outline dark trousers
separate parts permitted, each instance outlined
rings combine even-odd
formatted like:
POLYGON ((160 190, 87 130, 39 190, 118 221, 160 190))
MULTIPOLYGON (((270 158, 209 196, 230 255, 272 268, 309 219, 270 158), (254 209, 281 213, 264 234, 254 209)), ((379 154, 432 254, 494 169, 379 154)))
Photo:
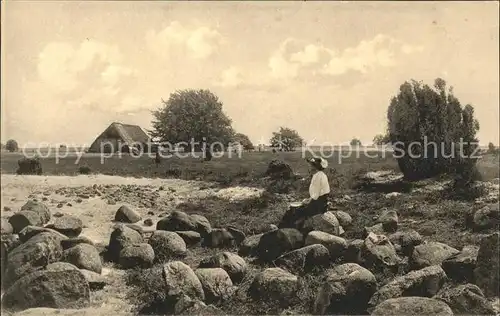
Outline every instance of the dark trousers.
POLYGON ((307 204, 297 208, 290 209, 286 212, 281 221, 279 225, 278 224, 279 228, 300 228, 304 220, 315 215, 322 214, 327 211, 327 198, 328 194, 326 194, 321 196, 315 200, 313 199, 307 204))

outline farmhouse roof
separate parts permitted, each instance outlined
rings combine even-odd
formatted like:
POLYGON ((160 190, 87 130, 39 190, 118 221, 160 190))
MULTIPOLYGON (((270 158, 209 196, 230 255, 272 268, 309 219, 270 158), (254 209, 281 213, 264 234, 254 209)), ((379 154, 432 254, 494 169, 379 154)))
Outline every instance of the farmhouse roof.
POLYGON ((148 143, 149 137, 140 126, 136 125, 127 124, 123 124, 118 122, 113 122, 104 132, 100 134, 98 138, 105 135, 112 135, 123 140, 125 143, 129 144, 135 142, 148 143))

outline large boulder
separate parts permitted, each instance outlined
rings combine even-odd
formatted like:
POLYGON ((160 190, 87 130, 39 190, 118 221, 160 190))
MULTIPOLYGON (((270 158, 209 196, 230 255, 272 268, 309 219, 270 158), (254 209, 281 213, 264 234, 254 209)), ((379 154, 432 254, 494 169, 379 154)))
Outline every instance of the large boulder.
POLYGON ((7 260, 6 274, 4 279, 5 285, 9 285, 25 275, 40 269, 50 263, 59 261, 61 259, 62 255, 61 239, 55 234, 44 232, 34 236, 8 253, 7 260))
POLYGON ((431 266, 419 270, 413 271, 403 276, 397 277, 379 289, 371 298, 369 302, 369 307, 374 307, 386 300, 406 296, 418 296, 431 297, 436 295, 446 281, 447 277, 443 269, 439 266, 431 266))
POLYGON ((330 260, 330 254, 328 250, 325 246, 318 244, 314 244, 312 245, 306 246, 289 252, 277 258, 274 262, 275 265, 286 269, 289 271, 299 273, 304 271, 309 272, 319 268, 319 269, 323 269, 329 264, 330 260))
POLYGON ((268 268, 256 275, 248 291, 250 295, 255 301, 276 302, 282 306, 286 306, 295 296, 298 288, 298 277, 280 268, 268 268))
POLYGON ((185 295, 193 299, 197 299, 203 301, 205 298, 203 287, 200 281, 192 269, 187 265, 179 261, 172 261, 163 265, 162 276, 165 282, 165 293, 167 301, 171 302, 174 304, 184 295, 185 295))
POLYGON ((390 241, 399 251, 402 255, 406 256, 410 256, 413 252, 414 248, 422 243, 423 240, 421 235, 416 231, 412 229, 406 229, 394 233, 388 236, 390 241))
POLYGON ((479 232, 494 228, 498 228, 500 224, 500 214, 499 203, 490 204, 474 212, 472 218, 467 219, 466 225, 470 228, 475 232, 479 232))
POLYGON ((220 268, 200 268, 194 271, 202 285, 204 292, 206 301, 210 303, 220 302, 228 299, 235 293, 235 288, 228 274, 224 269, 220 268))
POLYGON ((256 235, 246 237, 240 245, 238 252, 239 255, 244 256, 257 256, 258 244, 259 246, 260 240, 264 234, 258 234, 256 235))
POLYGON ((88 244, 94 246, 95 246, 94 242, 89 238, 84 236, 77 236, 79 237, 69 238, 61 241, 61 244, 64 250, 71 248, 79 244, 88 244))
POLYGON ((64 215, 64 216, 56 218, 54 223, 49 227, 71 238, 78 237, 83 229, 83 224, 82 220, 74 216, 64 215))
POLYGON ((347 263, 335 267, 327 271, 324 283, 319 289, 316 296, 313 307, 313 314, 317 315, 346 314, 360 314, 366 311, 368 301, 377 288, 376 278, 370 271, 354 263, 347 263))
POLYGON ((161 263, 166 262, 171 259, 177 259, 185 257, 187 254, 187 247, 185 242, 178 234, 174 232, 157 230, 150 237, 148 242, 151 246, 154 252, 155 256, 155 262, 159 262, 161 263))
POLYGON ((177 233, 184 241, 187 247, 193 247, 201 244, 202 238, 200 233, 193 231, 177 231, 174 233, 177 233))
POLYGON ((21 243, 23 243, 27 241, 33 237, 41 233, 49 233, 55 236, 61 240, 61 243, 68 239, 68 237, 58 232, 53 229, 47 227, 31 226, 27 226, 24 228, 17 234, 19 239, 21 243))
POLYGON ((14 233, 18 233, 28 226, 43 226, 45 223, 37 212, 28 210, 23 210, 25 211, 20 211, 16 213, 9 218, 8 222, 12 227, 14 233))
POLYGON ((464 284, 456 287, 447 289, 440 292, 434 298, 444 301, 452 310, 457 315, 495 315, 496 313, 491 303, 485 298, 483 293, 476 285, 470 284, 464 284))
POLYGON ((285 253, 302 247, 304 244, 304 237, 301 232, 296 229, 290 228, 284 228, 272 231, 271 231, 264 234, 260 239, 256 251, 258 258, 266 262, 269 262, 274 260, 285 253))
POLYGON ((370 233, 363 243, 361 250, 361 255, 364 266, 365 266, 371 269, 379 269, 384 271, 388 271, 397 272, 399 265, 401 262, 401 258, 397 255, 394 247, 387 237, 383 235, 377 235, 370 233))
POLYGON ((18 160, 18 168, 16 171, 17 174, 22 175, 41 175, 42 173, 42 167, 41 163, 39 159, 33 158, 24 157, 18 160))
POLYGON ((211 232, 211 228, 210 224, 207 219, 203 216, 199 215, 189 215, 181 211, 174 211, 168 216, 164 218, 157 222, 156 230, 177 231, 195 231, 199 233, 203 238, 211 232))
POLYGON ((343 228, 348 227, 352 225, 352 221, 353 221, 352 217, 347 213, 343 211, 333 211, 334 216, 335 215, 339 222, 340 226, 345 227, 343 228))
POLYGON ((344 231, 339 222, 336 216, 331 212, 326 212, 322 214, 315 215, 305 220, 303 226, 303 232, 307 234, 308 232, 313 231, 321 231, 337 236, 343 235, 344 231))
POLYGON ((117 225, 111 234, 109 243, 108 250, 110 257, 113 261, 117 262, 120 256, 120 252, 126 247, 131 245, 143 243, 143 238, 141 234, 135 230, 125 226, 126 225, 117 225))
POLYGON ((33 211, 39 214, 40 217, 44 225, 50 221, 51 217, 51 213, 48 207, 43 203, 36 201, 30 200, 24 204, 21 208, 20 210, 23 211, 33 211))
POLYGON ((7 290, 2 298, 2 304, 4 308, 15 311, 38 307, 65 308, 82 308, 89 307, 90 303, 90 290, 89 285, 84 276, 80 271, 76 270, 50 271, 37 271, 26 275, 17 281, 10 287, 7 290))
POLYGON ((330 256, 333 261, 341 257, 343 257, 347 248, 347 242, 344 238, 340 237, 334 235, 319 231, 310 231, 306 237, 305 242, 306 246, 310 245, 319 244, 324 246, 328 249, 330 256))
POLYGON ((63 261, 70 263, 81 269, 89 270, 100 274, 102 271, 102 264, 101 259, 99 253, 95 247, 86 243, 82 243, 63 251, 62 260, 63 261))
POLYGON ((386 300, 376 307, 371 314, 373 316, 385 316, 392 315, 396 316, 403 315, 433 316, 437 315, 442 316, 452 316, 453 312, 447 304, 439 300, 423 297, 409 296, 411 297, 403 297, 386 300))
POLYGON ((437 242, 425 242, 415 247, 409 262, 411 269, 421 269, 425 267, 436 265, 440 265, 444 261, 449 258, 461 252, 460 251, 450 246, 443 243, 437 242))
POLYGON ((476 268, 474 271, 475 284, 479 286, 485 295, 489 297, 499 296, 500 286, 499 274, 492 271, 499 271, 500 267, 500 261, 498 253, 499 251, 499 239, 500 233, 497 232, 482 238, 477 258, 476 268))
POLYGON ((118 222, 127 223, 136 223, 140 221, 142 219, 139 213, 129 207, 125 205, 123 205, 116 211, 114 220, 118 222))
POLYGON ((138 244, 128 245, 121 250, 119 256, 118 262, 121 268, 125 269, 140 268, 144 269, 149 268, 153 265, 154 261, 155 255, 154 251, 151 245, 146 243, 140 243, 138 244))
POLYGON ((233 283, 238 283, 242 281, 247 272, 247 264, 244 259, 236 254, 229 252, 223 252, 206 258, 201 261, 198 267, 201 268, 221 268, 225 270, 230 277, 233 283))
POLYGON ((474 270, 476 267, 477 258, 479 250, 479 247, 474 245, 467 245, 457 254, 450 257, 442 262, 442 266, 448 277, 456 281, 461 282, 465 281, 469 282, 473 282, 474 278, 474 270))

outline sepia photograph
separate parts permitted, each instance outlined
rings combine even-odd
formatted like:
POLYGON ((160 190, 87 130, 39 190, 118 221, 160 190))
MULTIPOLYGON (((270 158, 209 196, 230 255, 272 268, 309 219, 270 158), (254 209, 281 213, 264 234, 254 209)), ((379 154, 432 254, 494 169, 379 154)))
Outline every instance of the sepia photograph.
POLYGON ((5 0, 1 2, 0 208, 1 222, 1 313, 8 316, 263 315, 500 315, 500 161, 500 54, 500 1, 79 1, 5 0))

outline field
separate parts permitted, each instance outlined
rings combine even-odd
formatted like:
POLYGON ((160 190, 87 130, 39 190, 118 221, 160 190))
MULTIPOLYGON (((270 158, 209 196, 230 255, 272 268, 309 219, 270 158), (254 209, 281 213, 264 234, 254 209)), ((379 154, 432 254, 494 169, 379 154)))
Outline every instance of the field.
MULTIPOLYGON (((76 154, 57 160, 54 156, 42 159, 43 176, 16 176, 17 161, 22 155, 14 153, 2 153, 1 160, 2 186, 2 218, 8 218, 32 197, 45 202, 54 214, 75 216, 82 219, 84 226, 82 235, 92 239, 98 249, 105 250, 113 227, 113 217, 119 206, 126 205, 138 212, 143 220, 147 218, 152 220, 153 226, 138 225, 147 232, 166 215, 176 210, 205 216, 213 228, 235 227, 248 237, 269 231, 271 224, 277 224, 291 203, 307 197, 309 184, 308 165, 299 152, 285 153, 247 152, 241 158, 224 156, 207 162, 194 158, 169 158, 156 165, 151 157, 134 158, 128 155, 101 160, 99 155, 84 154, 79 160, 76 154), (269 163, 272 159, 279 159, 289 164, 297 177, 293 180, 276 181, 264 176, 269 163), (81 175, 79 169, 84 166, 89 168, 90 175, 81 175), (92 191, 97 186, 100 196, 93 196, 92 191)), ((398 230, 415 229, 425 240, 441 242, 460 250, 467 245, 479 245, 481 238, 492 231, 474 232, 466 225, 466 218, 472 212, 490 203, 498 203, 498 183, 499 171, 498 156, 486 155, 477 164, 486 188, 484 197, 473 200, 450 199, 444 193, 448 178, 427 180, 411 184, 409 189, 400 183, 369 191, 359 186, 364 175, 371 171, 381 175, 383 171, 398 174, 398 163, 386 152, 369 153, 373 158, 354 153, 350 157, 334 151, 329 158, 328 175, 332 192, 330 198, 332 210, 347 212, 352 218, 352 225, 345 229, 344 238, 348 241, 365 238, 365 227, 375 225, 377 216, 386 210, 396 210, 399 218, 398 230)), ((166 311, 165 294, 158 273, 161 264, 148 269, 125 271, 105 260, 103 273, 109 280, 103 289, 92 292, 91 307, 86 309, 86 314, 158 314, 166 311)), ((281 313, 310 314, 318 288, 322 284, 323 271, 299 274, 299 288, 295 297, 285 306, 253 299, 246 295, 255 275, 270 265, 245 257, 248 267, 248 273, 230 298, 214 304, 218 312, 199 312, 203 314, 277 314, 281 313)), ((187 256, 181 260, 194 269, 203 258, 224 250, 202 247, 188 248, 187 256)), ((396 276, 408 272, 404 270, 390 274, 373 270, 379 288, 396 276)), ((229 248, 225 251, 238 252, 238 248, 229 248)), ((330 267, 336 266, 340 262, 331 262, 330 267)))

